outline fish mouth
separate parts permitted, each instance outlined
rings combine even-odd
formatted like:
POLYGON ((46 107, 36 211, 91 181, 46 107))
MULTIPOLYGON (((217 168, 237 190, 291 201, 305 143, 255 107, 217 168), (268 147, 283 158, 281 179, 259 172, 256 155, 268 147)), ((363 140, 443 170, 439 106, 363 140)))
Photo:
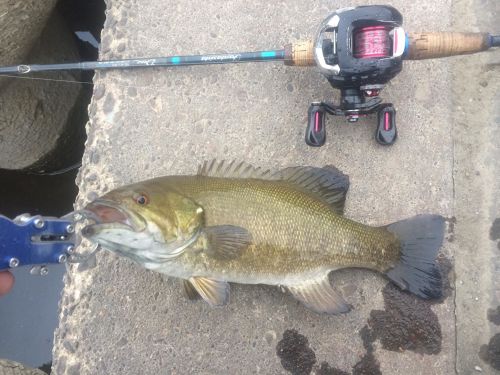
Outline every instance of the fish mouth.
POLYGON ((145 230, 147 226, 144 218, 134 212, 123 207, 114 201, 102 199, 98 199, 86 205, 84 212, 88 213, 86 216, 97 223, 90 225, 83 228, 82 234, 86 236, 90 236, 106 228, 120 228, 127 229, 134 232, 141 232, 145 230))

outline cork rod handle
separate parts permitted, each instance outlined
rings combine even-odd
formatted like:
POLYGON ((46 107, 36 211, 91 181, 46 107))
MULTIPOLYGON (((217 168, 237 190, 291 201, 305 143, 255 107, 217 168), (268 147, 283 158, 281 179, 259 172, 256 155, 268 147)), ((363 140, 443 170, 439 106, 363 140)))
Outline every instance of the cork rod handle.
POLYGON ((285 46, 285 59, 284 61, 285 65, 298 66, 312 66, 316 65, 314 58, 313 43, 312 41, 300 41, 285 46))
POLYGON ((449 32, 434 32, 432 33, 408 33, 409 42, 408 55, 408 60, 414 60, 435 58, 466 54, 470 54, 486 50, 491 46, 490 35, 486 33, 471 33, 449 32))

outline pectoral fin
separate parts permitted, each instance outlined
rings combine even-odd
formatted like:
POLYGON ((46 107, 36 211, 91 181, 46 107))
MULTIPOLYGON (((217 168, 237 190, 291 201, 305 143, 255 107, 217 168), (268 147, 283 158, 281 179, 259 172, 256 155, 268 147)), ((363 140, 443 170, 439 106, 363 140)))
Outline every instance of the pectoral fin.
POLYGON ((331 286, 327 274, 325 277, 291 286, 287 285, 287 288, 295 298, 302 302, 308 308, 318 313, 337 314, 349 312, 351 308, 347 303, 339 292, 338 292, 331 286))
POLYGON ((239 257, 244 250, 251 244, 251 234, 245 229, 237 226, 227 225, 221 225, 219 226, 206 227, 205 231, 207 242, 207 248, 206 250, 207 254, 215 258, 223 259, 227 260, 239 257))
POLYGON ((224 305, 228 302, 230 293, 230 286, 227 282, 214 280, 212 279, 200 277, 192 277, 188 280, 192 285, 198 294, 208 303, 212 306, 219 306, 224 305))

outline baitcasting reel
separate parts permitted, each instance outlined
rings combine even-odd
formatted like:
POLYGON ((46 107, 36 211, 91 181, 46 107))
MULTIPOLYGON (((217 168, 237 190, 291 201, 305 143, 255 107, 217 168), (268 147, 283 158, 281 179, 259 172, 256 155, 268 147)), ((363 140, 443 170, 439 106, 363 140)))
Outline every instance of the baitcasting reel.
POLYGON ((340 89, 341 98, 338 105, 326 102, 313 102, 308 110, 308 122, 305 140, 309 146, 322 146, 326 141, 325 115, 346 116, 349 122, 356 122, 362 116, 374 113, 378 114, 377 128, 375 136, 377 141, 385 146, 395 142, 397 135, 395 119, 396 111, 391 103, 383 103, 379 95, 385 84, 402 70, 402 57, 405 50, 406 37, 402 26, 402 16, 396 9, 386 6, 365 6, 355 8, 341 9, 330 15, 321 25, 314 44, 314 59, 321 72, 334 88, 340 89))
POLYGON ((313 102, 309 109, 305 140, 308 145, 318 147, 323 145, 326 139, 325 118, 326 114, 346 117, 349 122, 356 122, 360 117, 376 113, 378 118, 375 136, 377 142, 383 145, 392 145, 397 139, 396 111, 392 103, 383 103, 379 95, 385 84, 401 71, 404 59, 413 60, 441 57, 479 52, 500 45, 500 37, 484 33, 458 33, 448 32, 426 33, 405 33, 402 27, 402 15, 392 6, 362 6, 338 10, 323 21, 314 42, 297 43, 285 47, 285 65, 316 65, 333 87, 340 90, 340 104, 328 102, 313 102))

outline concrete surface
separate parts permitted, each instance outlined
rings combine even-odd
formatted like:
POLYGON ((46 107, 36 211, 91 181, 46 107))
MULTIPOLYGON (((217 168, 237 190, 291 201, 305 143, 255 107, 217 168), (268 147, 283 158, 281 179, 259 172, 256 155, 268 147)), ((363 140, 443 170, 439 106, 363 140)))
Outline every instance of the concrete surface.
MULTIPOLYGON (((478 55, 475 60, 464 57, 454 60, 453 65, 454 120, 455 159, 454 159, 456 235, 456 299, 457 371, 462 374, 469 374, 472 367, 479 366, 486 373, 492 373, 495 369, 490 364, 496 360, 495 370, 500 371, 499 352, 492 358, 485 358, 484 354, 491 338, 500 332, 499 322, 494 317, 500 304, 500 257, 498 240, 500 232, 494 222, 500 215, 499 193, 500 189, 500 141, 497 134, 500 121, 499 95, 500 91, 500 50, 493 53, 478 55)), ((477 31, 491 31, 500 33, 498 21, 500 13, 500 3, 495 0, 479 1, 456 1, 454 23, 459 27, 465 27, 463 19, 468 19, 477 31), (471 9, 483 10, 475 13, 471 9)), ((491 350, 496 345, 490 345, 491 350)))
MULTIPOLYGON (((0 1, 0 17, 1 21, 0 28, 0 35, 2 35, 2 44, 0 47, 0 53, 2 65, 10 65, 23 63, 25 58, 37 40, 41 32, 45 26, 56 4, 57 0, 38 0, 16 1, 4 1, 0 1)), ((0 81, 0 86, 4 84, 0 81)))
MULTIPOLYGON (((61 143, 67 142, 68 135, 76 135, 75 124, 71 122, 74 117, 78 107, 75 103, 84 98, 83 86, 72 83, 51 81, 55 79, 73 81, 81 76, 78 72, 63 72, 59 73, 44 73, 35 75, 39 80, 4 77, 0 77, 0 168, 14 170, 27 168, 36 166, 38 171, 45 170, 47 166, 53 166, 56 170, 59 164, 56 157, 49 154, 56 152, 61 143)), ((27 56, 19 56, 14 64, 29 63, 52 63, 64 61, 77 61, 79 57, 76 43, 63 17, 58 12, 53 12, 47 21, 41 14, 40 16, 47 24, 40 34, 36 34, 39 38, 27 56)), ((5 59, 0 55, 1 65, 13 64, 7 55, 5 59)))
MULTIPOLYGON (((397 105, 400 140, 390 148, 380 147, 373 139, 374 119, 351 125, 340 119, 329 119, 327 146, 319 149, 308 148, 303 141, 307 111, 310 101, 330 98, 333 91, 315 69, 290 68, 275 64, 194 67, 174 70, 161 69, 97 74, 89 121, 87 147, 78 181, 80 189, 77 208, 111 188, 130 182, 162 175, 195 172, 198 164, 207 159, 240 159, 265 167, 334 164, 352 177, 346 215, 367 224, 381 225, 424 212, 438 213, 451 218, 457 214, 455 176, 466 168, 457 164, 454 101, 450 93, 458 91, 453 73, 461 72, 455 60, 406 63, 404 71, 383 91, 383 97, 397 105)), ((443 303, 429 304, 395 291, 381 276, 362 270, 342 270, 331 277, 355 309, 344 316, 320 316, 308 311, 290 297, 271 287, 233 285, 230 306, 214 309, 201 302, 192 303, 183 299, 178 282, 145 270, 126 260, 104 251, 98 255, 96 268, 79 273, 74 266, 66 277, 59 326, 55 336, 53 372, 57 374, 287 374, 328 374, 338 370, 356 374, 449 374, 458 369, 471 374, 476 366, 490 370, 478 357, 479 347, 467 347, 466 330, 456 335, 455 328, 462 318, 455 319, 455 296, 451 290, 443 303), (457 361, 457 348, 472 354, 457 361)), ((360 1, 275 1, 190 2, 175 0, 167 2, 108 1, 107 19, 102 36, 101 59, 109 58, 265 49, 312 36, 319 22, 333 9, 368 3, 360 1)), ((407 30, 449 30, 454 20, 451 1, 410 3, 400 0, 391 3, 403 13, 407 30)), ((473 250, 463 253, 458 239, 443 246, 443 257, 453 262, 454 252, 462 273, 473 250)), ((486 322, 484 310, 478 311, 478 325, 467 328, 476 337, 486 322)), ((460 30, 475 30, 474 17, 467 17, 469 24, 462 24, 460 30)), ((464 144, 461 156, 478 151, 464 144)), ((461 87, 466 91, 475 89, 475 80, 461 87)), ((473 2, 461 4, 464 12, 473 2)), ((465 196, 470 192, 465 188, 459 192, 465 196)))
POLYGON ((40 370, 36 369, 32 369, 25 366, 19 363, 7 360, 0 360, 0 374, 3 375, 45 375, 46 373, 40 370))

